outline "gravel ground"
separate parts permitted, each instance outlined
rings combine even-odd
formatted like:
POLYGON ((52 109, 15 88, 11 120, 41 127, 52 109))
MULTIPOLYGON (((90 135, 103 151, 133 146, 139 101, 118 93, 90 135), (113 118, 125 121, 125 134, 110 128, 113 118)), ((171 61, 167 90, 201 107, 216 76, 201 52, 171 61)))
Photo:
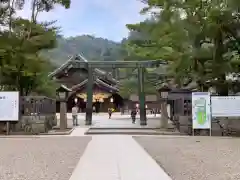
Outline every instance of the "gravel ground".
POLYGON ((52 137, 50 138, 4 138, 0 139, 0 180, 69 180, 70 177, 76 165, 83 153, 88 143, 91 139, 91 137, 52 137))
POLYGON ((143 147, 172 178, 174 180, 240 180, 240 139, 234 138, 206 137, 135 137, 136 141, 143 147))

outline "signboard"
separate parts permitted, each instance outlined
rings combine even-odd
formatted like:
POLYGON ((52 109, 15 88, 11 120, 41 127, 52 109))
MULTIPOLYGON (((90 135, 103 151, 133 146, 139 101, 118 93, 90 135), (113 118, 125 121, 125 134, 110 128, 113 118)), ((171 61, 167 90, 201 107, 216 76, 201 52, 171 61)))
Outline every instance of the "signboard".
POLYGON ((211 102, 212 106, 211 109, 212 113, 212 117, 235 117, 240 116, 240 96, 212 96, 211 98, 211 102))
POLYGON ((0 121, 18 121, 19 119, 19 92, 0 92, 0 121))
POLYGON ((192 113, 193 129, 211 129, 211 114, 210 97, 210 93, 208 92, 193 92, 192 95, 192 113))

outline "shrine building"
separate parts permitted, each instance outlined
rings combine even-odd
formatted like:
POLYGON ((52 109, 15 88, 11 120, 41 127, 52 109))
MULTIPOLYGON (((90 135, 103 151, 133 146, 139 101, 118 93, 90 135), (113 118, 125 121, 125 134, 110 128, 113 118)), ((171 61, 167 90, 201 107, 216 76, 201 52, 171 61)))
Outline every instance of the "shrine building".
MULTIPOLYGON (((54 80, 61 85, 63 85, 70 89, 71 91, 68 97, 67 104, 67 111, 70 112, 72 108, 76 103, 79 108, 81 112, 85 112, 86 108, 87 94, 88 70, 85 68, 72 68, 71 62, 74 58, 74 61, 81 61, 88 62, 82 55, 78 55, 71 58, 54 71, 48 75, 49 77, 54 80)), ((96 112, 107 112, 109 107, 113 108, 119 111, 120 108, 124 106, 123 98, 118 94, 119 90, 117 84, 118 84, 117 80, 113 78, 112 74, 98 68, 94 68, 93 75, 94 79, 93 94, 93 106, 96 112)), ((57 112, 61 111, 60 110, 60 104, 61 103, 57 102, 57 112)))

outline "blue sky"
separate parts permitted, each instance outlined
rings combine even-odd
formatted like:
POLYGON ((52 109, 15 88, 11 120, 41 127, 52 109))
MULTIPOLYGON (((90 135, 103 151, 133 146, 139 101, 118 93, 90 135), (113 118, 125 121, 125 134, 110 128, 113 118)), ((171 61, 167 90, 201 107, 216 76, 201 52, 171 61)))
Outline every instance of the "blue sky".
MULTIPOLYGON (((139 22, 145 19, 146 17, 139 14, 139 11, 145 6, 138 0, 72 0, 71 8, 66 10, 64 8, 57 6, 53 11, 46 13, 40 14, 39 19, 44 21, 45 20, 57 20, 57 25, 61 26, 62 34, 67 37, 85 34, 88 34, 109 39, 116 41, 120 41, 124 37, 128 36, 128 31, 125 25, 129 23, 134 23, 139 22)), ((30 17, 30 4, 26 4, 25 8, 21 11, 17 12, 17 15, 27 18, 30 17)))

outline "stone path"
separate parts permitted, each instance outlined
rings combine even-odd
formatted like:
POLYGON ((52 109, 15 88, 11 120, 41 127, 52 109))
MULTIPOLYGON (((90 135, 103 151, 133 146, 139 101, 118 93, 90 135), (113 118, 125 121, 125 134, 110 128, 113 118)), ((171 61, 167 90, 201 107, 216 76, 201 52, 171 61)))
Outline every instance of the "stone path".
MULTIPOLYGON (((70 179, 71 180, 98 180, 102 179, 107 180, 145 180, 149 179, 154 180, 172 180, 161 168, 148 154, 130 135, 93 135, 91 141, 88 145, 83 155, 80 159, 70 179)), ((93 123, 92 127, 99 128, 104 127, 104 128, 108 127, 111 128, 128 127, 130 128, 139 126, 139 122, 132 124, 129 115, 125 115, 115 114, 112 119, 108 120, 108 114, 103 114, 93 115, 93 123)), ((70 136, 85 136, 84 134, 88 129, 89 127, 84 126, 85 114, 79 114, 79 118, 80 126, 75 128, 70 136)), ((153 119, 151 126, 158 126, 159 120, 153 119)), ((69 122, 71 125, 71 117, 69 117, 69 122)), ((149 119, 150 118, 155 118, 150 115, 149 119)))
MULTIPOLYGON (((126 114, 122 115, 119 113, 117 112, 112 114, 113 119, 130 119, 130 114, 126 114)), ((93 119, 98 119, 107 118, 108 120, 108 113, 100 113, 98 114, 93 114, 93 119)), ((79 120, 80 119, 85 119, 85 113, 78 113, 79 120)), ((72 115, 71 113, 67 113, 67 117, 68 119, 72 119, 72 115)), ((147 117, 150 118, 154 118, 155 116, 155 115, 149 114, 147 114, 147 117)), ((57 118, 60 119, 60 114, 58 113, 56 113, 57 118)), ((156 114, 156 118, 157 117, 160 117, 160 114, 156 114)), ((139 118, 140 116, 138 113, 136 118, 139 118)))
MULTIPOLYGON (((130 115, 122 115, 119 113, 115 113, 112 115, 112 119, 108 119, 108 114, 106 113, 100 113, 98 114, 93 114, 92 121, 92 126, 90 127, 99 128, 138 128, 142 126, 140 126, 139 117, 137 117, 136 124, 132 124, 131 118, 130 115)), ((157 114, 157 116, 152 115, 148 114, 150 115, 147 115, 147 126, 144 127, 147 128, 158 128, 160 125, 160 114, 157 114)), ((79 113, 78 118, 78 122, 81 127, 85 127, 85 113, 79 113)), ((67 115, 68 121, 67 119, 68 128, 72 128, 72 118, 71 113, 68 113, 67 115)), ((57 128, 58 127, 60 126, 59 114, 57 114, 58 120, 57 128)))
POLYGON ((71 134, 68 136, 85 136, 85 134, 84 133, 90 128, 82 127, 75 127, 75 128, 71 134))
MULTIPOLYGON (((102 179, 107 180, 145 180, 149 179, 154 180, 172 180, 143 149, 131 136, 117 135, 114 136, 93 136, 91 141, 86 149, 84 154, 80 160, 73 173, 70 180, 98 180, 102 179)), ((73 133, 81 135, 79 128, 78 127, 73 133)))

